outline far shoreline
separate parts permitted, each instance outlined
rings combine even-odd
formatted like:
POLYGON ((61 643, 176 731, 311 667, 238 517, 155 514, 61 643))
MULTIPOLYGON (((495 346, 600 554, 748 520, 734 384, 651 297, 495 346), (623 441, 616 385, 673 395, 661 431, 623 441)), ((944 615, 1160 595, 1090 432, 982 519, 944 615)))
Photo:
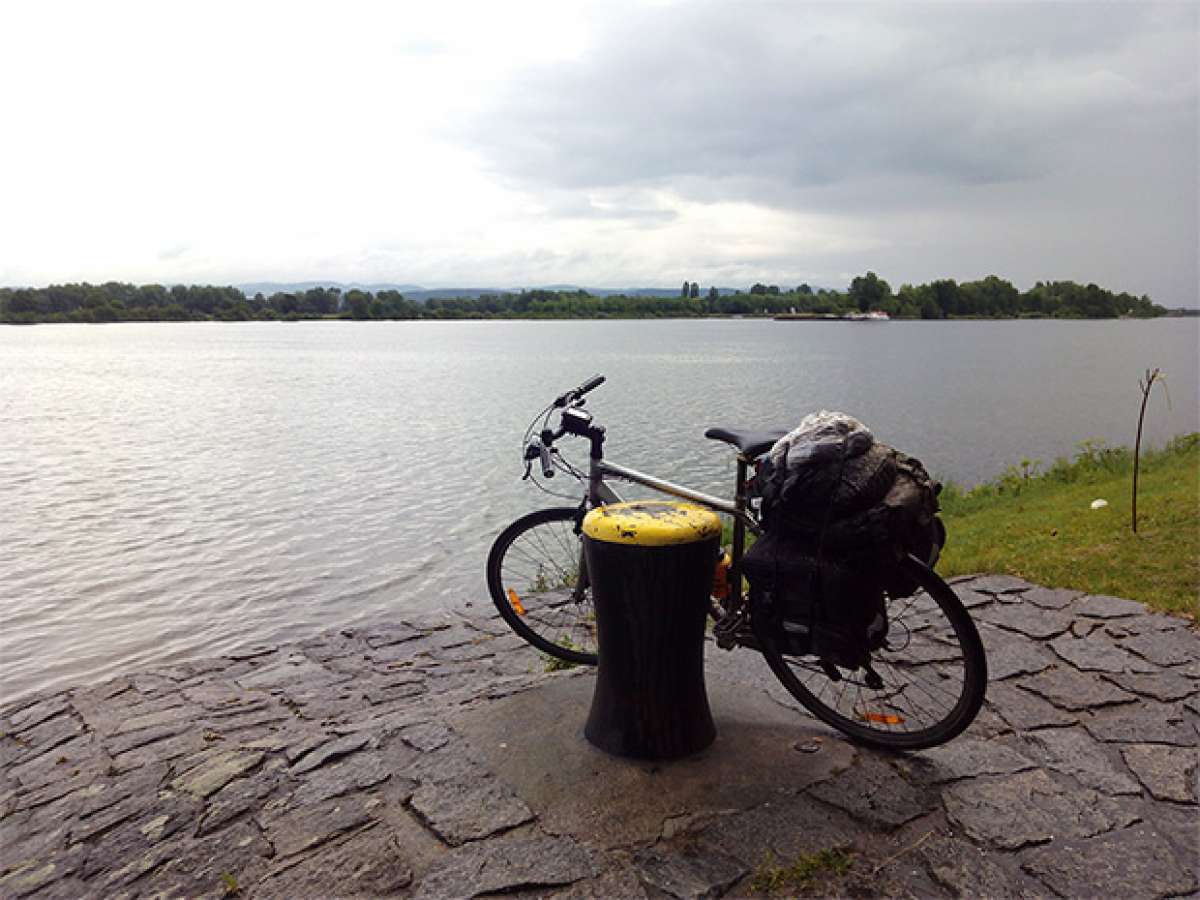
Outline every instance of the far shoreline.
MULTIPOLYGON (((400 322, 444 323, 455 322, 607 322, 652 321, 690 322, 705 321, 766 321, 835 324, 862 324, 867 321, 840 317, 799 317, 783 319, 773 315, 744 315, 715 314, 699 316, 553 316, 541 315, 519 316, 437 316, 402 318, 357 318, 341 315, 262 318, 224 318, 218 317, 175 319, 136 318, 106 321, 45 319, 33 320, 0 320, 0 326, 69 325, 102 326, 137 324, 178 325, 183 324, 215 324, 347 322, 369 323, 400 322)), ((891 317, 886 322, 938 324, 964 322, 1146 322, 1167 319, 1200 319, 1200 309, 1171 310, 1166 315, 1150 317, 1132 316, 1102 317, 1053 316, 952 316, 943 318, 891 317)), ((882 321, 873 321, 869 324, 880 325, 882 321)))

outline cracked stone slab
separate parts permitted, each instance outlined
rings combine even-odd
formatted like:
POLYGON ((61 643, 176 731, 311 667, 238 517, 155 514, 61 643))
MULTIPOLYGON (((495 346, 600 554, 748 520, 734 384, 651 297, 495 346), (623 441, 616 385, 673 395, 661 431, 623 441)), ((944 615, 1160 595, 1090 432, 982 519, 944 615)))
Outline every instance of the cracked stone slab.
POLYGON ((335 683, 344 679, 322 666, 299 654, 293 654, 283 661, 271 664, 238 677, 236 681, 243 689, 286 689, 307 688, 335 683))
POLYGON ((1032 605, 1018 602, 982 608, 976 613, 983 621, 1005 629, 1023 634, 1027 637, 1042 640, 1052 638, 1064 633, 1070 629, 1073 619, 1070 613, 1058 610, 1045 610, 1032 605))
POLYGON ((253 883, 267 867, 267 859, 273 850, 256 827, 245 823, 236 823, 228 828, 202 839, 184 842, 173 842, 157 845, 122 869, 114 871, 99 885, 97 893, 107 896, 119 896, 115 888, 147 876, 151 878, 155 893, 161 896, 195 896, 202 893, 219 897, 225 892, 224 874, 235 876, 240 883, 253 883))
POLYGON ((300 757, 292 766, 292 774, 297 775, 314 770, 332 760, 347 756, 367 746, 372 740, 369 734, 352 734, 323 743, 300 757))
POLYGON ((276 868, 253 889, 254 898, 288 900, 296 898, 341 897, 377 897, 394 896, 410 885, 413 879, 413 870, 402 847, 385 828, 374 827, 354 834, 343 840, 333 840, 326 846, 292 864, 276 868))
POLYGON ((983 775, 996 775, 1009 774, 1033 768, 1034 762, 1003 744, 995 741, 960 738, 947 744, 924 751, 919 757, 914 757, 913 765, 935 783, 939 783, 983 775))
POLYGON ((1010 681, 989 685, 987 703, 1001 718, 1019 732, 1044 727, 1072 725, 1078 723, 1078 716, 1059 709, 1040 697, 1023 690, 1010 681))
POLYGON ((192 704, 180 703, 166 708, 126 718, 115 732, 116 736, 145 729, 167 725, 174 726, 185 726, 195 721, 202 712, 201 708, 192 704))
POLYGON ((1080 615, 1100 619, 1117 619, 1135 616, 1146 613, 1146 608, 1143 604, 1130 600, 1104 595, 1087 595, 1079 604, 1077 610, 1080 615))
POLYGON ((847 813, 856 819, 881 828, 895 828, 932 810, 937 800, 930 792, 900 776, 898 771, 875 755, 862 754, 857 765, 833 778, 809 788, 807 792, 818 799, 847 813))
POLYGON ((1155 743, 1182 746, 1195 746, 1197 742, 1197 732, 1186 720, 1182 707, 1143 701, 1138 704, 1098 712, 1095 716, 1083 719, 1084 727, 1098 740, 1105 742, 1134 743, 1155 743))
POLYGON ((1163 702, 1171 702, 1183 699, 1200 692, 1200 685, 1196 681, 1179 674, 1173 670, 1166 670, 1153 673, 1136 673, 1114 674, 1103 676, 1109 681, 1128 691, 1163 702))
POLYGON ((1083 595, 1080 591, 1046 588, 1037 586, 1021 594, 1022 600, 1043 609, 1052 610, 1063 610, 1070 606, 1083 595))
POLYGON ((203 750, 206 745, 202 733, 194 730, 180 732, 177 736, 165 739, 124 752, 112 755, 112 768, 114 772, 121 773, 130 772, 158 762, 173 762, 185 756, 203 750))
POLYGON ((593 878, 577 881, 563 892, 555 895, 558 900, 614 900, 619 897, 623 900, 651 900, 652 896, 649 889, 644 885, 627 863, 622 861, 593 878))
MULTIPOLYGON (((298 806, 309 806, 351 792, 371 788, 392 777, 394 767, 378 753, 366 752, 349 757, 342 761, 313 772, 307 776, 293 794, 292 803, 298 806)), ((416 782, 406 779, 410 788, 402 799, 406 800, 416 782)))
POLYGON ((266 763, 262 769, 252 775, 234 780, 219 791, 209 797, 196 828, 196 835, 200 837, 213 832, 247 812, 256 811, 278 786, 282 780, 281 770, 283 766, 282 761, 272 760, 266 763))
POLYGON ((445 781, 464 780, 486 777, 489 773, 486 768, 473 758, 462 742, 457 740, 437 751, 421 754, 400 772, 403 776, 425 783, 437 783, 445 781))
POLYGON ((263 813, 262 824, 278 856, 287 857, 312 849, 338 836, 360 828, 374 821, 361 796, 347 796, 332 799, 316 805, 290 808, 279 802, 263 813))
POLYGON ((411 807, 443 841, 452 846, 459 846, 468 841, 478 840, 508 830, 532 820, 534 815, 527 805, 511 791, 495 779, 490 777, 482 779, 457 780, 423 783, 413 794, 410 801, 411 807))
POLYGON ((421 900, 440 900, 444 898, 468 898, 523 889, 527 891, 568 885, 597 874, 597 868, 588 853, 569 837, 508 837, 491 841, 468 844, 448 854, 435 864, 417 886, 415 897, 421 900))
MULTIPOLYGON (((41 897, 53 896, 62 885, 62 880, 75 873, 79 868, 84 852, 82 848, 76 847, 51 859, 29 859, 0 876, 0 896, 17 898, 36 893, 41 897)), ((80 896, 77 892, 68 889, 59 896, 80 896)))
POLYGON ((1145 612, 1136 616, 1114 620, 1088 620, 1098 622, 1107 634, 1118 639, 1140 635, 1160 633, 1187 628, 1187 621, 1159 613, 1145 612))
POLYGON ((84 725, 72 715, 62 715, 47 719, 23 732, 19 737, 19 743, 22 748, 14 761, 16 766, 42 757, 64 744, 84 734, 84 725))
POLYGON ((951 892, 956 897, 1015 898, 1040 897, 1044 890, 1031 890, 1001 864, 998 858, 1000 854, 982 849, 966 841, 942 837, 919 848, 920 858, 925 862, 934 881, 951 892))
POLYGON ((987 651, 987 664, 989 679, 993 681, 1000 681, 1019 675, 1036 674, 1050 667, 1054 662, 1053 657, 1046 653, 1040 644, 1030 641, 1007 641, 993 649, 989 647, 987 651))
POLYGON ((1197 770, 1200 761, 1200 751, 1195 747, 1179 747, 1144 744, 1136 744, 1120 749, 1125 762, 1155 799, 1192 804, 1198 803, 1197 770))
POLYGON ((177 736, 190 726, 186 721, 165 725, 161 725, 123 734, 119 734, 105 739, 102 742, 106 750, 114 757, 120 754, 170 738, 177 736))
POLYGON ((1074 839, 1029 852, 1024 858, 1023 869, 1043 882, 1057 894, 1066 897, 1162 897, 1186 894, 1197 888, 1196 869, 1175 853, 1166 839, 1149 824, 1139 824, 1133 827, 1085 840, 1074 839))
POLYGON ((199 799, 203 799, 215 793, 231 781, 254 768, 264 759, 264 753, 256 751, 239 751, 233 750, 208 754, 199 764, 177 776, 171 783, 173 788, 189 793, 199 799))
POLYGON ((865 828, 842 811, 800 798, 784 796, 744 811, 716 817, 695 835, 701 844, 720 848, 722 852, 734 856, 748 867, 760 865, 766 853, 784 861, 832 847, 852 844, 863 835, 865 828))
POLYGON ((1081 639, 1072 637, 1062 636, 1050 642, 1049 646, 1058 657, 1081 671, 1113 673, 1134 672, 1148 673, 1154 671, 1153 667, 1107 640, 1089 637, 1081 639))
POLYGON ((406 625, 397 624, 381 627, 375 627, 366 632, 362 639, 372 649, 379 649, 383 647, 395 645, 424 637, 426 632, 406 625))
POLYGON ((80 801, 87 797, 95 796, 109 790, 109 784, 103 781, 98 781, 98 771, 90 770, 74 776, 55 780, 35 790, 15 792, 10 812, 18 812, 43 806, 72 795, 80 801))
POLYGON ((1073 777, 1082 784, 1108 795, 1138 795, 1140 791, 1137 782, 1116 768, 1104 751, 1084 730, 1078 728, 1054 729, 1039 730, 1028 735, 1028 740, 1045 753, 1050 768, 1073 777))
POLYGON ((679 849, 654 847, 635 853, 633 864, 641 879, 646 883, 668 895, 683 900, 706 900, 720 896, 750 870, 741 862, 711 847, 685 846, 679 849))
POLYGON ((983 575, 964 583, 972 590, 995 594, 1001 594, 1016 593, 1032 589, 1036 586, 1019 578, 1006 575, 983 575))
POLYGON ((425 723, 402 730, 399 735, 404 742, 418 751, 427 752, 437 750, 447 745, 453 738, 454 734, 449 728, 437 723, 425 723))
POLYGON ((955 587, 955 592, 966 609, 973 610, 979 607, 989 605, 995 602, 994 596, 988 593, 969 589, 966 585, 955 587))
POLYGON ((50 719, 73 711, 70 701, 65 695, 57 695, 48 699, 34 703, 7 717, 11 726, 12 733, 20 735, 50 719))
POLYGON ((1135 696, 1093 675, 1085 674, 1071 668, 1060 666, 1023 680, 1021 687, 1042 697, 1061 709, 1072 711, 1079 711, 1132 702, 1136 700, 1135 696))
POLYGON ((139 797, 127 797, 121 801, 102 809, 91 815, 79 818, 71 827, 71 841, 74 843, 92 840, 113 830, 119 825, 140 815, 144 808, 144 801, 139 797))
POLYGON ((1156 632, 1141 634, 1120 641, 1122 646, 1145 659, 1160 666, 1178 666, 1193 662, 1200 656, 1200 636, 1191 630, 1186 628, 1163 632, 1156 632))
POLYGON ((1015 849, 1066 837, 1088 837, 1130 824, 1137 817, 1134 813, 1090 789, 1067 791, 1050 778, 1045 771, 1038 769, 999 778, 982 778, 953 784, 943 794, 947 815, 973 839, 1003 849, 1015 849))

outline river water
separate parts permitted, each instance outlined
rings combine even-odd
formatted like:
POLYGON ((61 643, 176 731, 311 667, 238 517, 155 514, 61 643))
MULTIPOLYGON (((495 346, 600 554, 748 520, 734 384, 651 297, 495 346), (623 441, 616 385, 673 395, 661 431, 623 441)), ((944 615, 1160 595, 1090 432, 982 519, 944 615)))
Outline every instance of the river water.
POLYGON ((733 470, 730 452, 701 436, 706 426, 787 427, 819 407, 848 411, 868 423, 880 438, 922 459, 936 477, 972 484, 1024 458, 1049 461, 1087 438, 1132 444, 1138 403, 1137 379, 1147 366, 1166 370, 1172 407, 1156 394, 1146 419, 1150 444, 1198 427, 1198 319, 1110 322, 811 323, 742 320, 579 322, 339 322, 7 327, 0 337, 0 699, 156 663, 211 655, 422 608, 486 601, 483 560, 492 537, 516 514, 556 502, 521 480, 520 441, 526 424, 556 393, 599 371, 609 378, 588 405, 609 430, 610 458, 711 492, 729 494, 733 470))

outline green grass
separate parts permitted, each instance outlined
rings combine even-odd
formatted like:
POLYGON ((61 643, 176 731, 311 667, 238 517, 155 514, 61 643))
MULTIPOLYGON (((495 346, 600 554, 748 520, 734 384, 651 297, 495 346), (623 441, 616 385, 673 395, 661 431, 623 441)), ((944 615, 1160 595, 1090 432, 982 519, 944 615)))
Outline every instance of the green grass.
MULTIPOLYGON (((580 664, 547 654, 542 654, 544 661, 543 670, 548 673, 572 669, 580 664)), ((558 645, 569 650, 582 650, 582 648, 576 645, 568 635, 562 635, 554 642, 558 645)))
POLYGON ((973 573, 1007 573, 1043 585, 1136 599, 1156 609, 1197 618, 1200 607, 1200 433, 1178 437, 1163 450, 1142 454, 1138 498, 1138 532, 1131 530, 1132 453, 1128 449, 1110 448, 1094 441, 1084 442, 1074 460, 1059 459, 1044 471, 1040 461, 1024 460, 995 480, 964 492, 950 484, 940 497, 949 538, 937 571, 944 577, 973 573), (1108 500, 1105 508, 1093 510, 1090 503, 1097 499, 1108 500))
POLYGON ((783 892, 791 895, 802 889, 813 886, 820 876, 842 876, 849 870, 853 862, 852 856, 842 848, 829 848, 811 853, 803 854, 787 866, 776 865, 773 858, 769 858, 753 870, 749 888, 756 893, 773 894, 783 892))

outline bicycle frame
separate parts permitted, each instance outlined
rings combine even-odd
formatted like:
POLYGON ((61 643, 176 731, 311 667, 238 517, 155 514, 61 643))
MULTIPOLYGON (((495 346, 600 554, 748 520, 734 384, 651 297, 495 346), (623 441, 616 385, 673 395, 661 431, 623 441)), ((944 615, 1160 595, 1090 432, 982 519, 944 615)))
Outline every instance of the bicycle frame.
POLYGON ((604 480, 606 476, 638 484, 664 494, 693 502, 733 517, 733 540, 728 580, 730 585, 729 611, 740 609, 742 602, 740 565, 745 545, 746 530, 759 534, 762 528, 748 510, 746 485, 749 460, 741 454, 737 454, 737 466, 735 499, 731 502, 603 459, 598 447, 594 443, 589 470, 587 503, 593 507, 622 501, 619 495, 604 480))

